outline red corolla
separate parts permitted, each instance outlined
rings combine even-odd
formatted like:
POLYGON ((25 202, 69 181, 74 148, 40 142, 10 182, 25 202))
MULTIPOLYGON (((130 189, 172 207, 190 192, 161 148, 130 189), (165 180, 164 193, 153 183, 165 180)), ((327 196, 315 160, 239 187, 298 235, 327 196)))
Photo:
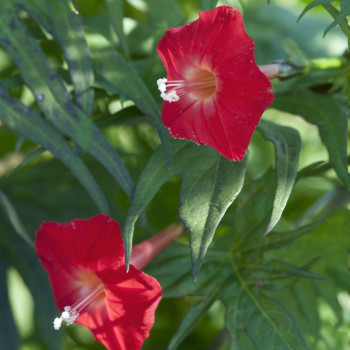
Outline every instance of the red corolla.
POLYGON ((168 29, 158 45, 157 51, 167 71, 167 78, 158 80, 158 87, 164 100, 162 118, 164 124, 174 138, 188 139, 200 144, 208 145, 215 149, 224 156, 234 161, 242 159, 249 145, 250 140, 263 112, 273 102, 273 91, 269 80, 259 69, 254 60, 254 42, 245 32, 241 14, 237 9, 227 6, 221 6, 199 14, 199 19, 184 26, 168 29))
POLYGON ((39 229, 36 238, 36 249, 42 264, 48 273, 55 300, 58 308, 63 311, 61 317, 55 319, 54 324, 55 329, 59 329, 63 320, 69 324, 76 322, 90 329, 97 340, 111 350, 135 350, 140 349, 154 322, 154 315, 162 294, 161 287, 156 279, 140 271, 136 267, 141 268, 147 264, 153 256, 183 232, 183 228, 175 225, 148 240, 143 242, 136 246, 131 259, 130 270, 126 272, 124 257, 123 243, 118 223, 106 215, 101 214, 87 220, 76 219, 68 223, 44 222, 39 229))

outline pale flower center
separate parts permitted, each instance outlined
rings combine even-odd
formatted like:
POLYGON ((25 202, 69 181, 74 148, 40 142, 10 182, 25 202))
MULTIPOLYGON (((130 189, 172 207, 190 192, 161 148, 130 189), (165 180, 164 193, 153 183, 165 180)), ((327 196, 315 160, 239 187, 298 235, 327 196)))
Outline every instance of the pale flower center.
POLYGON ((54 329, 57 330, 61 327, 62 322, 65 321, 69 325, 75 322, 75 321, 82 311, 94 302, 98 301, 103 299, 104 293, 104 286, 100 279, 92 272, 80 272, 78 275, 78 287, 80 290, 80 292, 83 296, 79 299, 71 306, 65 306, 64 310, 59 318, 55 318, 54 323, 54 329))
POLYGON ((215 94, 217 85, 215 75, 209 70, 200 68, 196 68, 188 72, 186 79, 182 80, 169 80, 169 81, 165 78, 157 80, 158 89, 161 93, 160 97, 161 96, 164 101, 172 102, 176 102, 180 100, 180 97, 186 94, 191 94, 194 98, 198 100, 203 101, 209 98, 215 94))

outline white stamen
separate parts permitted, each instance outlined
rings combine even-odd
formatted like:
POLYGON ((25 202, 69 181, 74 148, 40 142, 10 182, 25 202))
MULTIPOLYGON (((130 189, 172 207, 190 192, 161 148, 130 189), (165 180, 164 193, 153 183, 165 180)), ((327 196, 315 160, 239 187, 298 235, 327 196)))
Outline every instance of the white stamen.
POLYGON ((80 314, 79 312, 86 308, 89 304, 102 294, 104 290, 104 286, 101 284, 96 288, 86 297, 82 299, 81 299, 72 306, 66 306, 65 305, 64 310, 59 318, 55 318, 54 323, 53 321, 54 327, 54 329, 57 330, 61 327, 62 322, 64 321, 69 325, 75 322, 75 321, 78 317, 80 314))
POLYGON ((175 90, 172 90, 167 93, 161 93, 161 95, 160 95, 164 101, 168 101, 169 103, 178 101, 180 98, 177 94, 175 90))
POLYGON ((55 318, 55 319, 53 323, 54 325, 54 329, 58 331, 61 326, 63 320, 64 321, 69 325, 75 322, 75 321, 79 315, 79 314, 74 307, 74 309, 71 308, 71 306, 65 306, 60 318, 55 318))
POLYGON ((169 81, 165 78, 163 78, 157 80, 158 90, 162 93, 160 94, 161 98, 165 101, 168 101, 169 103, 179 101, 180 97, 178 93, 179 91, 180 93, 183 87, 183 81, 180 80, 176 81, 169 81), (168 87, 173 87, 167 92, 166 93, 168 87), (176 91, 176 88, 178 88, 178 91, 176 91))
POLYGON ((62 322, 62 318, 55 318, 54 323, 53 321, 54 327, 55 330, 59 330, 61 326, 62 322))

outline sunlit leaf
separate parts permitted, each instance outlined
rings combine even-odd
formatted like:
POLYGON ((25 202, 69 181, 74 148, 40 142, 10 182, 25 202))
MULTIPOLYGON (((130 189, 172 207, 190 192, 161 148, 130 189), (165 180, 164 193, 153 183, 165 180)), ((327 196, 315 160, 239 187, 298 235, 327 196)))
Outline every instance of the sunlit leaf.
POLYGON ((212 149, 205 146, 199 147, 192 142, 173 140, 173 160, 169 168, 159 149, 151 157, 139 178, 124 226, 123 235, 127 259, 131 251, 133 231, 135 223, 140 213, 152 199, 160 187, 171 177, 176 174, 182 174, 182 180, 180 198, 180 218, 190 232, 191 240, 191 252, 193 268, 193 278, 197 276, 199 269, 216 228, 228 207, 239 193, 243 183, 246 165, 246 161, 238 162, 231 162, 221 157, 212 149))
POLYGON ((278 222, 286 205, 294 184, 297 172, 301 147, 301 141, 299 133, 295 130, 291 128, 285 127, 263 120, 261 120, 258 126, 258 128, 266 139, 274 143, 275 151, 275 167, 277 184, 271 219, 265 233, 268 234, 278 222))

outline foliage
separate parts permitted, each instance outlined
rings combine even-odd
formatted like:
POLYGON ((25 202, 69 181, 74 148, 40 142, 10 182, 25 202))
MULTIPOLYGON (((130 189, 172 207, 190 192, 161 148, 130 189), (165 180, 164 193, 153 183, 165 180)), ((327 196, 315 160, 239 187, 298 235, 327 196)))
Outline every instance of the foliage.
POLYGON ((348 106, 349 51, 334 53, 328 45, 334 39, 348 43, 350 30, 347 20, 350 12, 347 1, 312 1, 307 5, 293 1, 294 10, 286 9, 286 2, 233 1, 117 0, 76 0, 3 0, 0 15, 0 249, 1 309, 6 320, 0 327, 0 339, 6 339, 7 349, 95 349, 103 348, 78 326, 71 326, 63 333, 54 333, 51 323, 56 313, 48 281, 33 250, 35 233, 42 221, 68 221, 76 217, 87 218, 100 212, 108 213, 122 225, 126 257, 129 262, 133 243, 153 234, 180 218, 189 233, 163 251, 145 271, 160 281, 164 294, 150 338, 144 343, 144 349, 309 349, 345 349, 349 321, 344 293, 350 290, 348 266, 350 223, 349 206, 350 198, 348 106), (291 68, 292 76, 273 81, 275 99, 271 109, 265 112, 254 135, 247 156, 240 162, 229 161, 210 148, 182 140, 171 140, 161 121, 161 102, 155 82, 166 74, 154 48, 167 28, 182 25, 195 18, 201 9, 207 9, 223 4, 240 7, 248 34, 256 41, 256 61, 263 65, 272 60, 284 60, 291 68), (26 288, 33 301, 33 310, 16 297, 26 288), (30 323, 26 331, 15 307, 19 302, 30 323), (332 329, 325 311, 332 316, 332 329))

